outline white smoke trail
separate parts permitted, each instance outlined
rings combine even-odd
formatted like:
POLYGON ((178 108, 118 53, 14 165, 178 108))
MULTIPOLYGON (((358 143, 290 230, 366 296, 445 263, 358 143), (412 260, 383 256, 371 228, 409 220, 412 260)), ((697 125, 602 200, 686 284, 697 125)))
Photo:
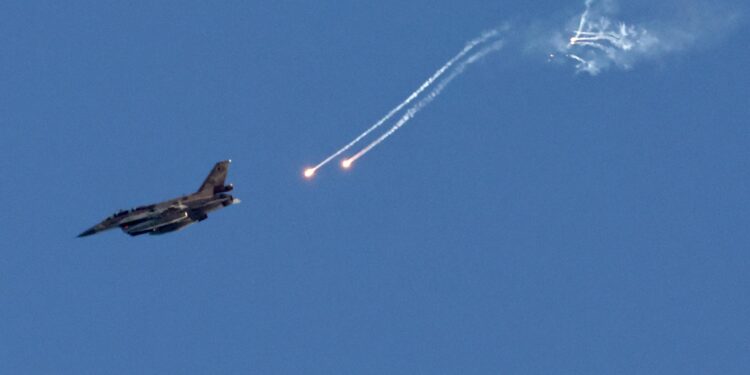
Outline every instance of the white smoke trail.
POLYGON ((595 0, 585 0, 585 11, 581 14, 576 31, 562 51, 568 57, 575 61, 577 69, 595 75, 611 64, 615 64, 627 69, 638 54, 643 54, 651 52, 658 46, 660 40, 643 28, 623 23, 614 26, 610 20, 602 14, 603 10, 594 8, 595 0))
POLYGON ((574 38, 576 38, 580 37, 583 32, 583 29, 587 21, 588 16, 590 9, 593 0, 586 0, 585 2, 585 6, 586 8, 580 19, 578 28, 576 32, 576 34, 574 38))
MULTIPOLYGON (((541 38, 536 35, 536 30, 532 30, 531 49, 542 47, 548 52, 551 46, 563 56, 575 62, 577 71, 595 75, 611 66, 628 69, 641 59, 655 59, 665 54, 683 50, 693 45, 717 38, 736 25, 739 15, 732 11, 697 12, 694 17, 676 19, 666 23, 661 20, 644 23, 648 29, 637 24, 632 25, 613 21, 608 18, 615 10, 615 0, 584 0, 585 9, 579 16, 570 20, 565 35, 555 32, 552 38, 545 32, 541 38)), ((402 117, 387 131, 351 157, 343 160, 343 166, 347 167, 388 138, 428 105, 458 76, 471 64, 503 46, 503 41, 499 40, 500 28, 482 34, 479 38, 469 41, 461 51, 441 67, 415 91, 378 121, 347 144, 316 165, 304 171, 304 175, 309 178, 320 168, 351 148, 413 102, 426 90, 437 82, 432 91, 403 113, 402 117), (473 49, 482 46, 481 50, 471 55, 473 49)), ((548 61, 553 61, 556 53, 550 53, 548 61)))
POLYGON ((451 67, 477 46, 499 35, 499 31, 496 29, 485 32, 479 37, 468 42, 462 50, 441 67, 416 90, 397 106, 390 111, 382 118, 347 144, 335 152, 313 167, 306 169, 304 174, 308 177, 312 177, 317 170, 352 147, 373 131, 381 126, 388 120, 410 103, 429 87, 451 67))
POLYGON ((422 109, 431 103, 445 88, 454 79, 463 73, 468 66, 481 59, 490 53, 498 50, 503 47, 504 42, 501 39, 482 49, 459 64, 455 68, 451 73, 438 83, 438 84, 429 94, 407 110, 405 114, 400 118, 398 122, 385 133, 348 159, 344 160, 343 165, 347 168, 355 161, 377 146, 394 133, 411 119, 422 109))

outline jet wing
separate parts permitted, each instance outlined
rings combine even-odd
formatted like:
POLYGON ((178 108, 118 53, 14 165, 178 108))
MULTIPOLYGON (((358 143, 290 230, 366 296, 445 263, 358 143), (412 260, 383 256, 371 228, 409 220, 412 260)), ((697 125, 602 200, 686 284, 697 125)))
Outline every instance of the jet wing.
POLYGON ((132 235, 150 231, 160 227, 178 222, 188 218, 188 214, 184 209, 176 208, 170 208, 157 215, 134 225, 126 225, 122 227, 123 230, 132 235))

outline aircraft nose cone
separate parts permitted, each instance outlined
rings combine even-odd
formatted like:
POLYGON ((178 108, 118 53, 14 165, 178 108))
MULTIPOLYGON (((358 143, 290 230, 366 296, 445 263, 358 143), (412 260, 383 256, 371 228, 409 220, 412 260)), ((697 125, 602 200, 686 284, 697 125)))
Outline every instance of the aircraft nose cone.
POLYGON ((98 232, 96 230, 94 227, 83 232, 76 237, 82 237, 89 236, 94 234, 98 232))

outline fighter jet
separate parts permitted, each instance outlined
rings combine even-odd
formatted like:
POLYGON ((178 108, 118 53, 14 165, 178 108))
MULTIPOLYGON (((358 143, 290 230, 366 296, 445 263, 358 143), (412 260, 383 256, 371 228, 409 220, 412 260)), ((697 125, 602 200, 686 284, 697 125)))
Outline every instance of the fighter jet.
POLYGON ((156 235, 172 232, 183 228, 191 224, 204 220, 208 217, 207 213, 240 202, 231 195, 226 193, 233 190, 233 184, 224 185, 231 160, 217 162, 197 192, 159 203, 134 208, 130 210, 121 210, 110 216, 100 223, 81 233, 78 237, 84 237, 103 231, 119 227, 126 233, 132 236, 136 236, 144 234, 156 235))

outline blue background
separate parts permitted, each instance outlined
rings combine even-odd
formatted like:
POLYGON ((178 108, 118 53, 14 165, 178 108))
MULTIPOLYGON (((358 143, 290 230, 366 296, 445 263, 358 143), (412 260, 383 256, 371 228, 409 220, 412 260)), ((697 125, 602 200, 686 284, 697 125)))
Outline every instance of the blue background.
MULTIPOLYGON (((381 117, 479 32, 512 21, 511 39, 530 24, 556 31, 582 10, 582 1, 424 1, 402 2, 225 1, 104 2, 4 1, 0 6, 0 240, 0 373, 247 373, 708 374, 750 374, 749 245, 750 119, 750 35, 744 23, 708 44, 639 64, 630 72, 612 70, 597 77, 574 73, 572 65, 547 63, 545 54, 523 53, 517 44, 474 65, 402 130, 347 171, 325 167, 312 182, 300 177, 304 166, 315 164, 381 117), (116 230, 78 240, 76 235, 118 209, 159 201, 196 190, 214 162, 233 158, 229 179, 243 203, 212 214, 211 219, 169 236, 132 238, 116 230)), ((633 15, 651 12, 647 1, 632 7, 633 15)))

